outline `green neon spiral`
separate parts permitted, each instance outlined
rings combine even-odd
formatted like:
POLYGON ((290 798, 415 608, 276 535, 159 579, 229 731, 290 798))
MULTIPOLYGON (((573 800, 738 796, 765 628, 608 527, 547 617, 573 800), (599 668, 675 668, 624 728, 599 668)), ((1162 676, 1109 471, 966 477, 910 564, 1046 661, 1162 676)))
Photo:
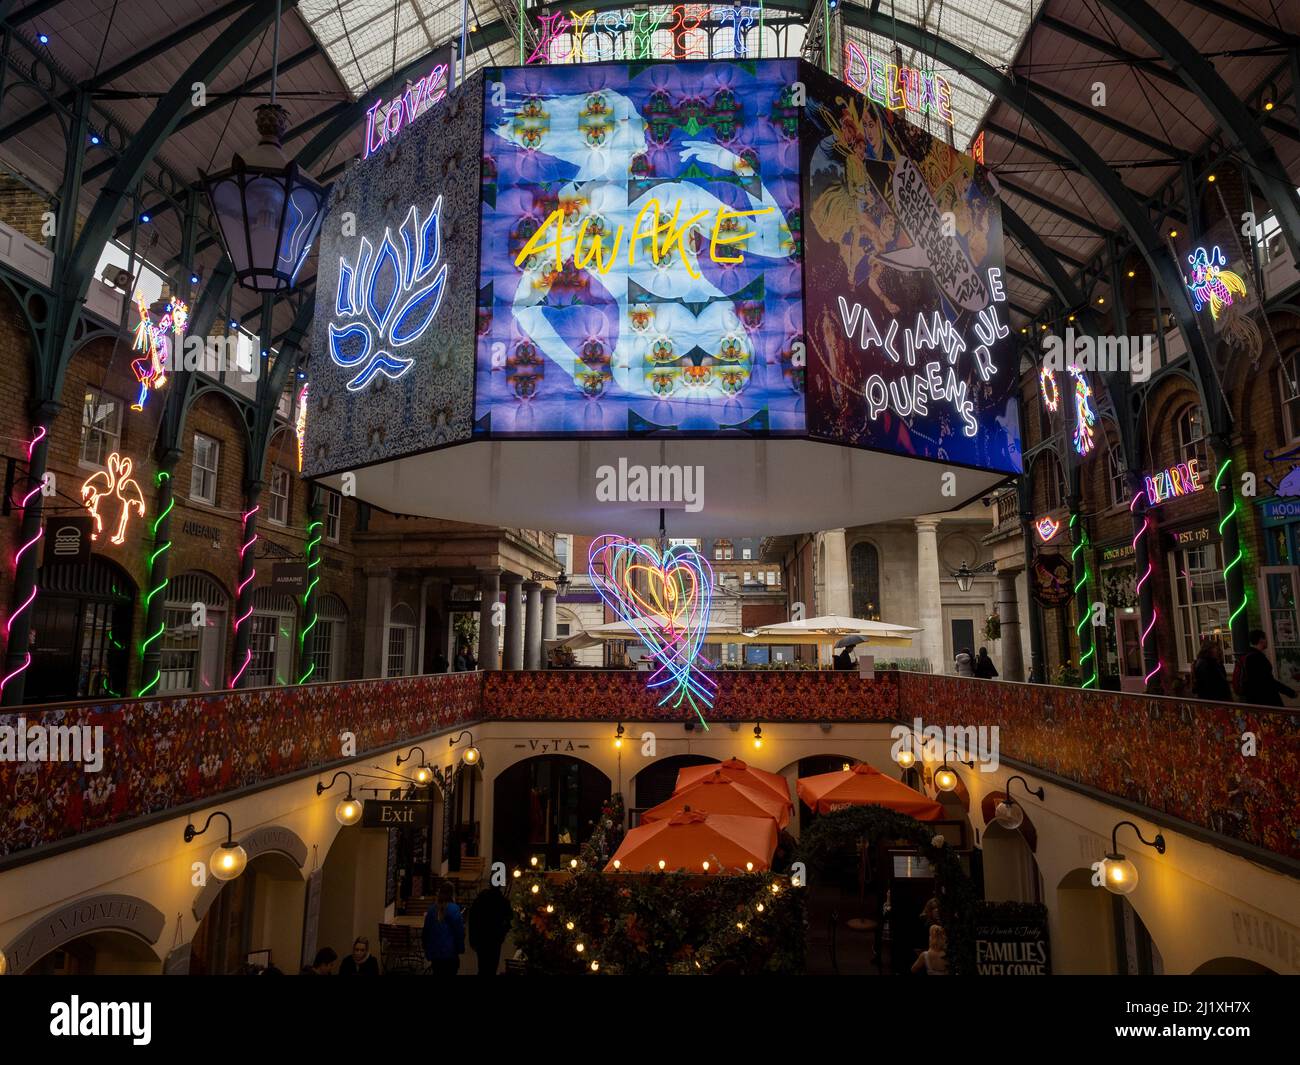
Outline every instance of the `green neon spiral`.
MULTIPOLYGON (((1224 570, 1225 583, 1228 587, 1229 605, 1231 606, 1231 587, 1226 579, 1233 568, 1244 562, 1245 551, 1239 546, 1236 556, 1227 565, 1224 570)), ((1223 539, 1225 529, 1238 513, 1239 505, 1234 495, 1232 508, 1221 520, 1218 526, 1219 536, 1223 539)), ((1229 630, 1246 607, 1249 596, 1243 587, 1241 601, 1231 612, 1229 620, 1229 630)), ((1220 490, 1222 481, 1233 461, 1231 457, 1225 459, 1216 475, 1214 485, 1216 492, 1220 490)))
MULTIPOLYGON (((164 577, 161 581, 156 581, 154 576, 159 558, 172 546, 170 539, 158 544, 159 528, 174 508, 174 498, 169 496, 166 506, 153 522, 152 530, 155 544, 158 545, 148 559, 151 586, 143 599, 146 616, 154 596, 169 586, 169 578, 164 577)), ((165 631, 165 621, 158 629, 141 642, 139 650, 142 666, 149 646, 161 638, 165 631)), ((141 686, 137 693, 138 697, 146 695, 159 684, 161 675, 159 667, 148 681, 141 686)), ((165 479, 170 481, 171 475, 166 471, 159 471, 156 478, 156 485, 160 487, 165 479)))
MULTIPOLYGON (((308 539, 304 549, 310 580, 302 596, 303 608, 307 609, 310 602, 312 593, 319 583, 319 574, 313 571, 320 565, 320 558, 316 550, 323 536, 319 530, 323 528, 323 521, 311 521, 307 528, 308 539)), ((320 619, 317 611, 313 610, 310 618, 300 633, 300 662, 305 653, 306 640, 320 619)), ((315 672, 315 663, 313 659, 297 681, 298 684, 306 683, 315 672)))
MULTIPOLYGON (((1080 657, 1079 664, 1081 671, 1087 659, 1094 658, 1092 674, 1082 682, 1081 687, 1086 688, 1097 685, 1099 681, 1097 663, 1095 656, 1095 640, 1090 639, 1088 652, 1080 657)), ((1076 595, 1082 590, 1087 596, 1087 584, 1090 573, 1085 555, 1082 565, 1080 578, 1073 588, 1076 595)), ((1094 604, 1089 599, 1087 612, 1081 614, 1076 630, 1076 635, 1082 649, 1084 626, 1089 622, 1094 604)), ((1080 530, 1080 537, 1071 554, 1072 565, 1076 563, 1078 554, 1087 546, 1088 541, 1086 528, 1080 530)), ((1069 525, 1073 527, 1078 520, 1078 514, 1072 514, 1069 525)))

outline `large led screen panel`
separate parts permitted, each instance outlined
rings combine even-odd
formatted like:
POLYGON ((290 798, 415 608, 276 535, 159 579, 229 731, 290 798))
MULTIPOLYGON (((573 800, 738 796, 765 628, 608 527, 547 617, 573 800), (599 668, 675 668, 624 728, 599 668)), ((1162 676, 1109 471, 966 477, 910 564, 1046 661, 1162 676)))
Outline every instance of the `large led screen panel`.
POLYGON ((841 83, 805 66, 808 91, 801 146, 804 175, 805 311, 808 335, 807 426, 810 437, 1014 474, 1022 470, 1016 393, 1018 360, 1009 324, 1000 209, 995 181, 984 167, 906 120, 905 111, 882 108, 841 83))
POLYGON ((753 433, 800 434, 804 431, 798 110, 794 102, 795 60, 759 63, 606 64, 488 70, 484 82, 484 157, 475 414, 477 434, 495 438, 558 435, 710 434, 734 428, 753 433))

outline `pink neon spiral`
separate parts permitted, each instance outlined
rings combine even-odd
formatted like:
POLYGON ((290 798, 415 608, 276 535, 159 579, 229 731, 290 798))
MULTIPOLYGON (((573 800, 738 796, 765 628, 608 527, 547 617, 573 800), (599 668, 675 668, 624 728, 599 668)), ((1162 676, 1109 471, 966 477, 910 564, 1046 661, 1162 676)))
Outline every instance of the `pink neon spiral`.
MULTIPOLYGON (((7 641, 18 617, 31 606, 37 595, 37 590, 34 585, 28 598, 10 614, 5 627, 7 641)), ((17 550, 14 560, 15 577, 24 555, 43 538, 43 528, 38 528, 34 537, 17 550)), ((31 665, 31 651, 24 651, 24 660, 15 670, 0 680, 0 694, 11 680, 25 671, 31 665)), ((48 434, 45 425, 36 426, 33 437, 27 447, 30 478, 30 466, 35 448, 48 434)), ((39 494, 42 486, 38 481, 25 495, 20 506, 25 510, 33 498, 39 494)))

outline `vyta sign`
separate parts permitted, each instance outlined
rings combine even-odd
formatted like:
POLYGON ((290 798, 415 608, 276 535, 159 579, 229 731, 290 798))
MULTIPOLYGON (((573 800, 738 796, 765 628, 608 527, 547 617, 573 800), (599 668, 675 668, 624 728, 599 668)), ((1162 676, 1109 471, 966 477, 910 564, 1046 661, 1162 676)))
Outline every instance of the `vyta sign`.
POLYGON ((1144 483, 1148 504, 1154 506, 1170 499, 1185 496, 1201 491, 1204 487, 1198 467, 1198 460, 1194 458, 1185 463, 1181 463, 1145 476, 1144 483))

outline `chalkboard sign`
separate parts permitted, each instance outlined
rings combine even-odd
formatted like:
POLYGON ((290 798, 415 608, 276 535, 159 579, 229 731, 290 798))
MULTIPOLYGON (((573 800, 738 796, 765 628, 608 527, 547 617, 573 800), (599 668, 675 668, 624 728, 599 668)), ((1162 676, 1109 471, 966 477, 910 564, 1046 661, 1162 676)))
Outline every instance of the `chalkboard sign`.
POLYGON ((1046 908, 1040 904, 1008 902, 1000 903, 978 903, 974 917, 975 961, 977 975, 1003 976, 1050 975, 1050 948, 1046 908))

